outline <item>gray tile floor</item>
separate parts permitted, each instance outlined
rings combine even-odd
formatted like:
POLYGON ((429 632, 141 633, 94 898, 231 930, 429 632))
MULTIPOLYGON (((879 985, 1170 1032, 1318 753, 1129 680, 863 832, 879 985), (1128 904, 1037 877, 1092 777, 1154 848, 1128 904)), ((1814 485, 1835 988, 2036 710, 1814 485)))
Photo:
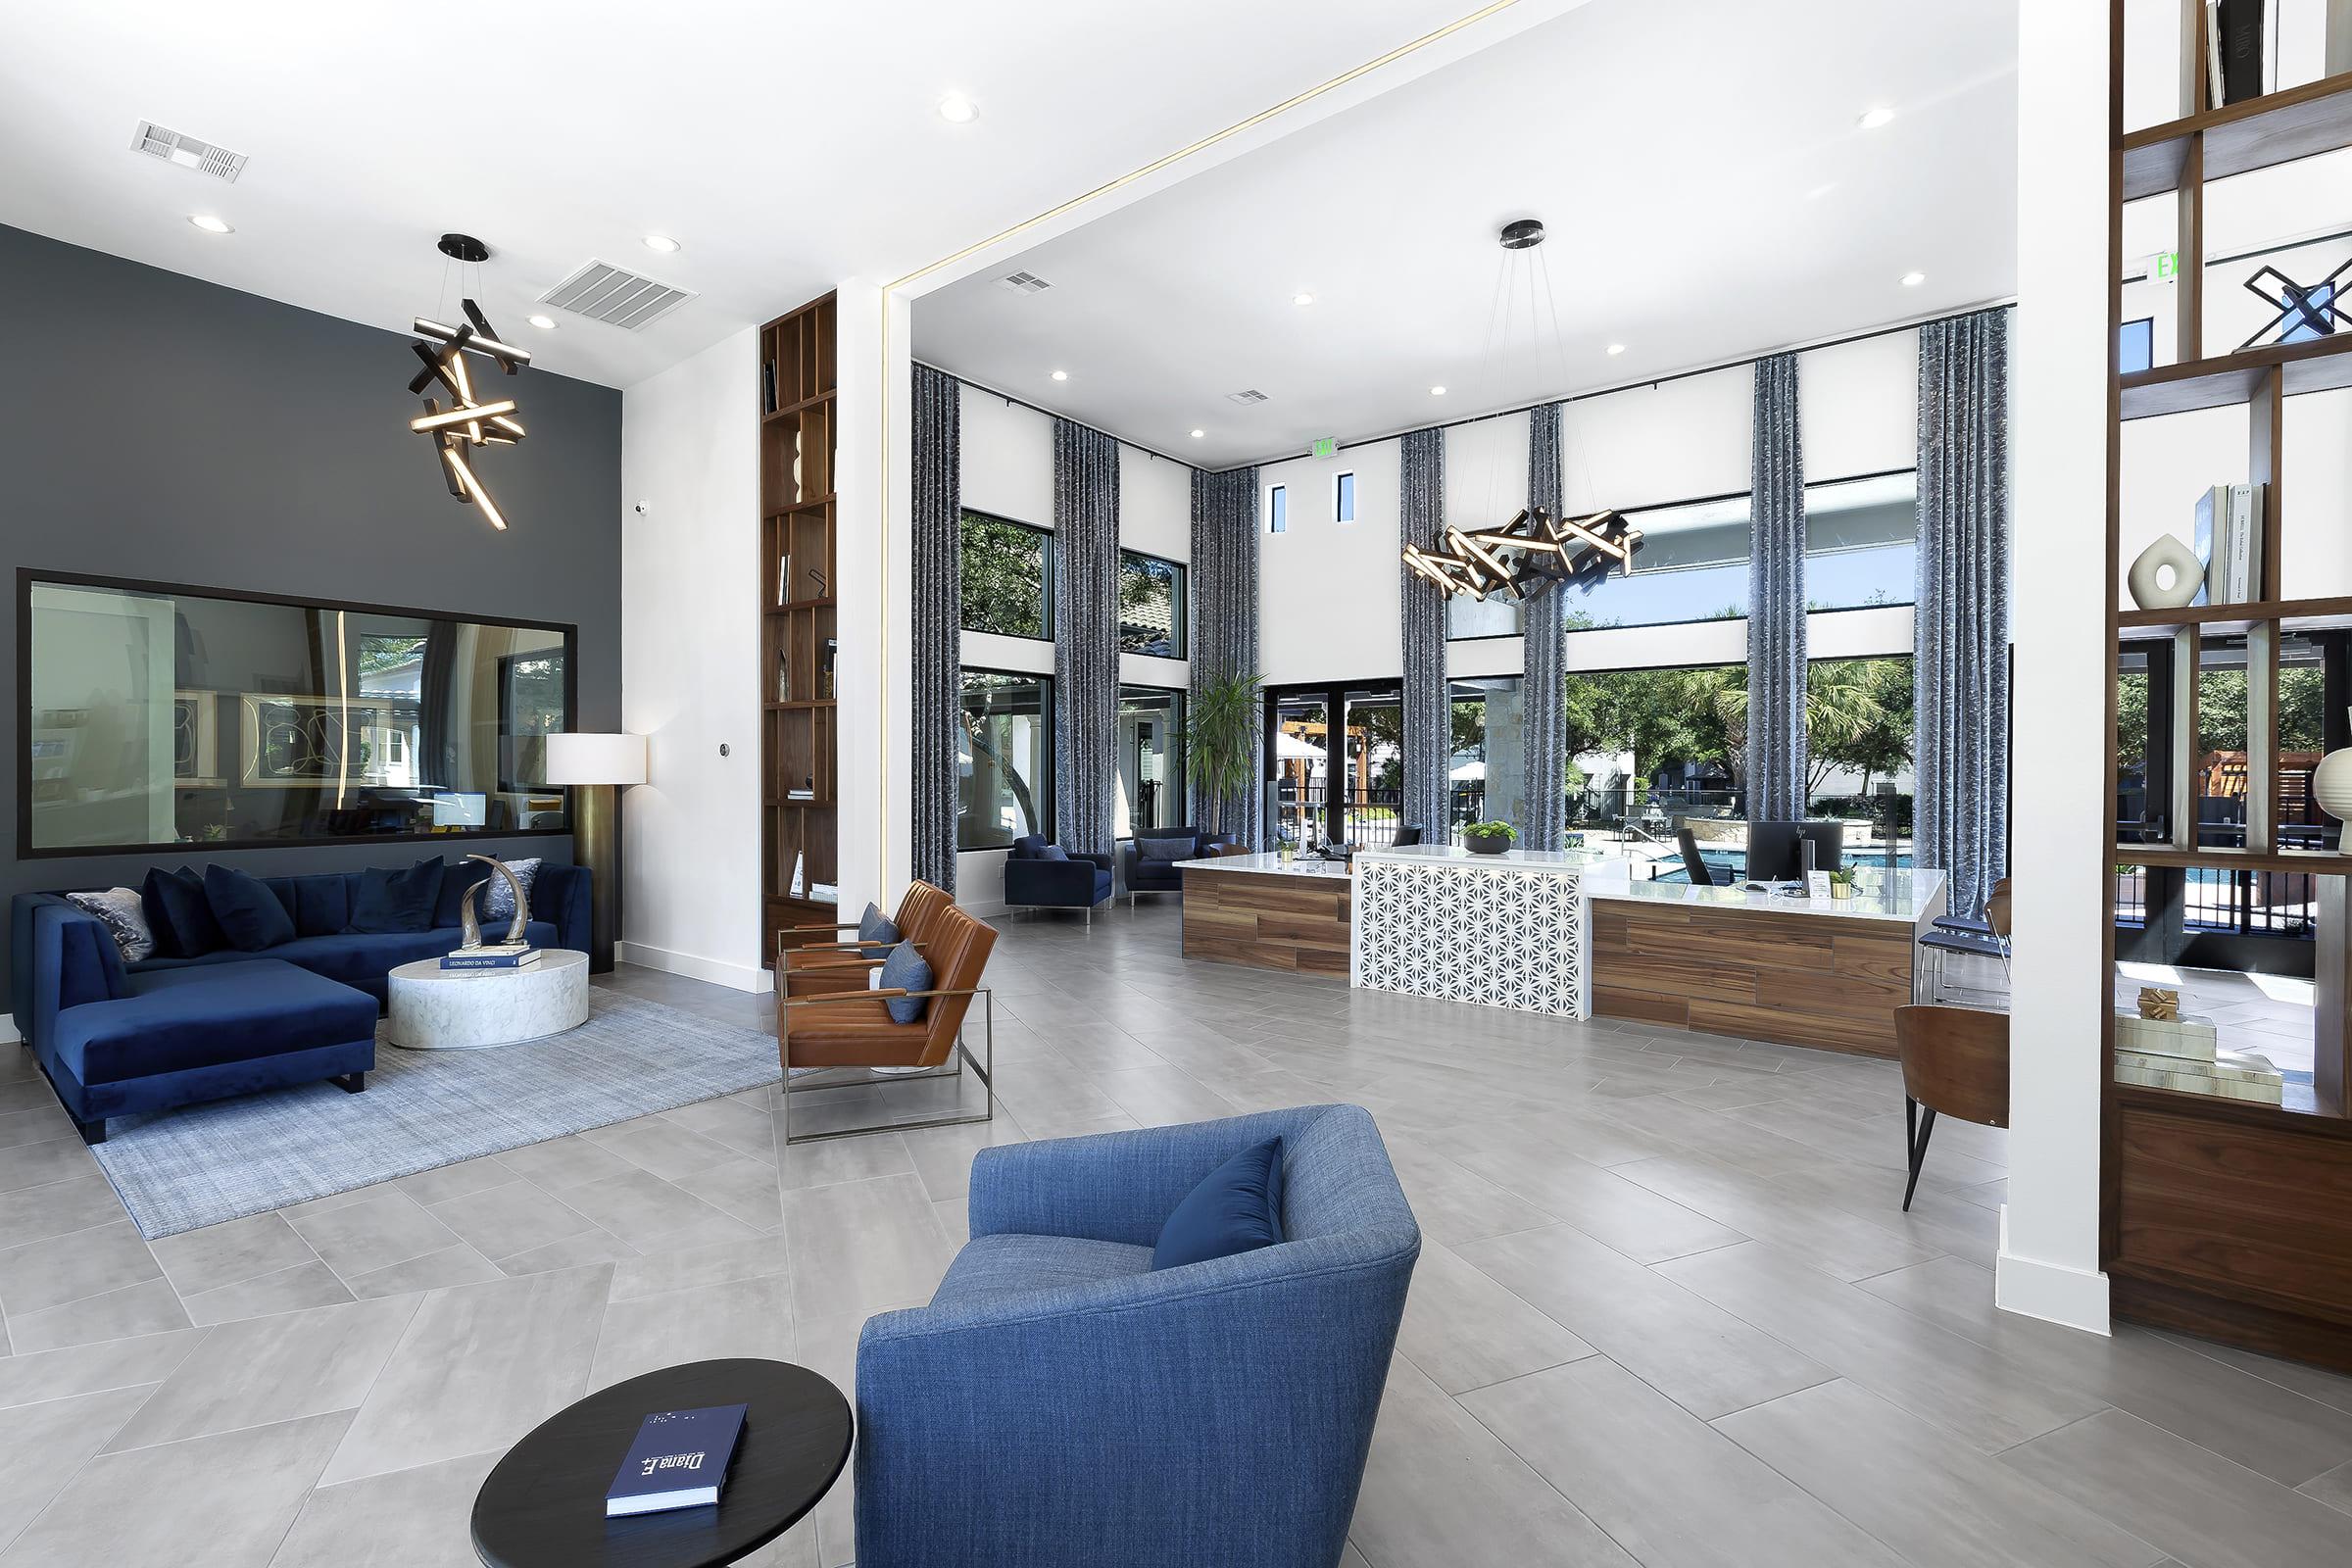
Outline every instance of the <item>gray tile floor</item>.
MULTIPOLYGON (((1917 1205, 1900 1213, 1900 1087, 1889 1065, 1736 1040, 1567 1023, 1179 960, 1171 905, 1009 923, 998 956, 1000 1120, 776 1151, 771 1094, 760 1090, 145 1245, 18 1051, 0 1062, 0 1565, 467 1565, 467 1506, 501 1449, 581 1393, 666 1362, 723 1353, 792 1357, 849 1384, 858 1324, 874 1310, 925 1299, 959 1239, 969 1157, 980 1146, 1343 1098, 1376 1112, 1427 1236, 1347 1559, 1351 1568, 1551 1564, 2287 1568, 2352 1561, 2352 1380, 2133 1329, 2103 1341, 1993 1312, 1989 1272, 2005 1177, 2002 1134, 1940 1127, 1917 1205)), ((847 1482, 760 1562, 834 1568, 853 1554, 847 1482)), ((734 1019, 764 1020, 760 1000, 649 971, 623 970, 611 985, 734 1019)))

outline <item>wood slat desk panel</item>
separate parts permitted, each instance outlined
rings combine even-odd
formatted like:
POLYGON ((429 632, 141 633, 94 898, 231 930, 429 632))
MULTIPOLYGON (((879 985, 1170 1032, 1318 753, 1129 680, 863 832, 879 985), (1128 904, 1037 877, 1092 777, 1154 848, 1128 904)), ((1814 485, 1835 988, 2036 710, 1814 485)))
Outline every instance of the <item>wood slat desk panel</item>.
POLYGON ((1295 876, 1258 872, 1221 872, 1197 865, 1183 869, 1182 949, 1184 956, 1267 968, 1343 976, 1348 973, 1351 912, 1349 881, 1344 876, 1308 874, 1295 876))
POLYGON ((1893 1009, 1911 1002, 1916 933, 1912 922, 1903 918, 1832 917, 1729 905, 1640 903, 1596 897, 1593 904, 1595 1015, 1880 1056, 1895 1054, 1893 1009))

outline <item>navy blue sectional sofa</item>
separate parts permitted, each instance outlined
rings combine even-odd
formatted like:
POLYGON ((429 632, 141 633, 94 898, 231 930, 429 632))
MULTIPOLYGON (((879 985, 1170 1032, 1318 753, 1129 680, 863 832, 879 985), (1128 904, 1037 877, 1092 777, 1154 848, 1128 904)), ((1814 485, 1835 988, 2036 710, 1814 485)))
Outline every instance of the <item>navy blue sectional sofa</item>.
MULTIPOLYGON (((374 1026, 386 1000, 388 972, 403 963, 446 954, 460 941, 460 901, 486 868, 454 861, 446 867, 430 930, 382 933, 346 931, 362 872, 262 879, 292 919, 295 939, 257 953, 227 948, 191 957, 158 957, 126 965, 106 925, 55 893, 19 894, 12 900, 11 942, 14 1020, 86 1141, 102 1142, 107 1118, 322 1079, 358 1093, 374 1063, 374 1026)), ((542 947, 586 950, 591 931, 590 875, 584 867, 544 863, 532 889, 528 939, 542 947)))

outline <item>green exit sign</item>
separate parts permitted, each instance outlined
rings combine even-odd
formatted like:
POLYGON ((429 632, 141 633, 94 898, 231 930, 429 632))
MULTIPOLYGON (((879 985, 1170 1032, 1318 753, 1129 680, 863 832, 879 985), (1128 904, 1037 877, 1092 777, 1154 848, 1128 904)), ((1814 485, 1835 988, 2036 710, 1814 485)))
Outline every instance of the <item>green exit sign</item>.
POLYGON ((2157 254, 2152 274, 2157 281, 2175 281, 2179 276, 2180 260, 2178 251, 2170 251, 2157 254))
POLYGON ((1314 458, 1321 459, 1336 457, 1340 446, 1335 437, 1315 438, 1311 445, 1311 454, 1314 458))

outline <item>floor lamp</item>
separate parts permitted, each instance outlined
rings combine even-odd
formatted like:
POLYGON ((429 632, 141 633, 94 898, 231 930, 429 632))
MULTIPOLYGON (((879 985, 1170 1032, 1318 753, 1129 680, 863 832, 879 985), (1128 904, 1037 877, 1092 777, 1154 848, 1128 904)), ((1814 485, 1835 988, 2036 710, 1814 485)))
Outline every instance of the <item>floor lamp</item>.
POLYGON ((618 789, 647 782, 647 743, 644 736, 624 733, 557 733, 546 736, 546 783, 571 788, 571 822, 577 860, 592 872, 591 971, 597 973, 611 972, 621 914, 618 789))

